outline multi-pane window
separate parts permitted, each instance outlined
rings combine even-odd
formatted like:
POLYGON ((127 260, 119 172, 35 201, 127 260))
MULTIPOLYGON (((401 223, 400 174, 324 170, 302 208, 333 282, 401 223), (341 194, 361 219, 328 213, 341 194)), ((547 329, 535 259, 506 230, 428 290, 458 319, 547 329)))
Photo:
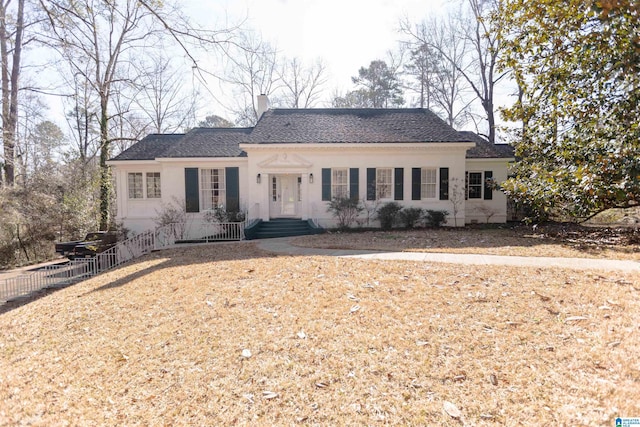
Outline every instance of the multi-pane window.
POLYGON ((482 172, 469 172, 467 176, 467 194, 469 199, 482 199, 482 191, 483 185, 482 176, 482 172))
POLYGON ((376 195, 377 199, 392 199, 393 179, 393 168, 376 168, 376 195))
POLYGON ((346 168, 342 168, 336 169, 332 169, 331 190, 331 194, 332 198, 345 198, 349 197, 349 191, 348 180, 349 170, 346 168))
POLYGON ((161 198, 160 172, 146 172, 146 180, 147 198, 161 198))
POLYGON ((144 197, 143 192, 143 173, 128 173, 128 189, 129 199, 141 199, 144 197))
POLYGON ((437 176, 435 168, 422 168, 421 173, 421 199, 430 198, 435 198, 436 196, 437 176))
POLYGON ((225 173, 225 169, 200 169, 200 196, 201 210, 210 210, 225 204, 226 200, 225 173))
POLYGON ((279 199, 277 199, 278 189, 278 184, 277 179, 274 175, 272 178, 272 201, 275 202, 279 199))

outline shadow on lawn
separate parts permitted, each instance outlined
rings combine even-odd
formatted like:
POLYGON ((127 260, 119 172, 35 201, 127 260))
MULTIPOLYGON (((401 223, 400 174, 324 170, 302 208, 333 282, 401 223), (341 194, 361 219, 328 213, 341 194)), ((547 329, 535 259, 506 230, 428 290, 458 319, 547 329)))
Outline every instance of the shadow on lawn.
MULTIPOLYGON (((242 242, 225 242, 194 245, 187 245, 180 247, 157 251, 134 260, 86 280, 99 280, 106 275, 116 273, 126 268, 134 270, 125 276, 98 287, 80 296, 116 288, 124 286, 131 282, 163 269, 219 261, 239 261, 260 258, 269 258, 278 256, 258 249, 254 243, 242 242), (163 261, 141 269, 135 267, 155 259, 159 259, 163 261)), ((57 291, 83 282, 78 282, 73 284, 42 289, 25 296, 17 298, 0 305, 0 315, 49 295, 57 291)))

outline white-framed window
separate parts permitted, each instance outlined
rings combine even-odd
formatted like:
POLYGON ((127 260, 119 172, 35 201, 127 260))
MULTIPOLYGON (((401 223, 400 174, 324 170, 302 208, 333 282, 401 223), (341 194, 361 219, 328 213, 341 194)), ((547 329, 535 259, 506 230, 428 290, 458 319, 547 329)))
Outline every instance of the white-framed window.
POLYGON ((421 168, 421 199, 436 198, 437 182, 437 170, 434 168, 421 168))
POLYGON ((225 169, 200 169, 200 210, 211 210, 226 203, 225 169))
POLYGON ((467 195, 468 199, 481 199, 482 195, 483 185, 482 172, 467 172, 467 195))
POLYGON ((127 179, 128 187, 128 193, 129 199, 140 199, 144 198, 143 189, 143 174, 140 172, 130 172, 127 179))
POLYGON ((146 172, 146 184, 147 198, 161 198, 161 187, 160 172, 146 172))
POLYGON ((349 197, 349 168, 332 168, 331 190, 331 194, 332 198, 345 198, 349 197))
POLYGON ((391 199, 393 195, 392 193, 393 187, 393 168, 376 168, 376 195, 377 199, 391 199))

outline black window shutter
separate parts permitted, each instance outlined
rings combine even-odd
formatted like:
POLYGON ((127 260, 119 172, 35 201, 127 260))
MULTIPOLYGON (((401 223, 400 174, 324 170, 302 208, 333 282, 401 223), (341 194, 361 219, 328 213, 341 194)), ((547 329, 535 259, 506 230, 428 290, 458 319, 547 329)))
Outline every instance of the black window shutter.
POLYGON ((374 168, 367 168, 367 200, 376 200, 376 169, 374 168))
POLYGON ((439 185, 440 183, 439 198, 441 200, 449 200, 449 168, 440 168, 440 180, 439 185))
POLYGON ((484 174, 484 200, 492 200, 492 192, 493 192, 492 188, 491 181, 493 177, 493 172, 491 171, 485 171, 484 174))
POLYGON ((229 212, 240 212, 239 184, 239 167, 225 167, 226 191, 226 210, 229 212))
POLYGON ((322 168, 322 201, 331 201, 331 168, 322 168))
POLYGON ((395 173, 394 182, 394 200, 403 200, 403 195, 404 187, 403 189, 404 173, 404 168, 395 168, 394 175, 395 173))
POLYGON ((350 198, 355 200, 359 200, 359 168, 350 168, 349 172, 350 174, 349 178, 350 186, 350 198))
POLYGON ((198 168, 185 168, 185 195, 186 207, 185 205, 186 212, 199 212, 199 179, 198 168))
POLYGON ((421 172, 421 168, 412 168, 412 200, 421 200, 421 180, 422 176, 421 172))

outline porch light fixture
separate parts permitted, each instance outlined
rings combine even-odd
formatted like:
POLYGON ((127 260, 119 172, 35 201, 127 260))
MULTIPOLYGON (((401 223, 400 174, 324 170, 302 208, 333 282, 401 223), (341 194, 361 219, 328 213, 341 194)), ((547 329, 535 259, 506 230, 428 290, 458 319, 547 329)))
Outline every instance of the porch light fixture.
POLYGON ((259 172, 256 177, 256 183, 260 184, 261 182, 261 175, 259 172))
POLYGON ((310 173, 309 176, 309 183, 313 183, 313 173, 310 173))

